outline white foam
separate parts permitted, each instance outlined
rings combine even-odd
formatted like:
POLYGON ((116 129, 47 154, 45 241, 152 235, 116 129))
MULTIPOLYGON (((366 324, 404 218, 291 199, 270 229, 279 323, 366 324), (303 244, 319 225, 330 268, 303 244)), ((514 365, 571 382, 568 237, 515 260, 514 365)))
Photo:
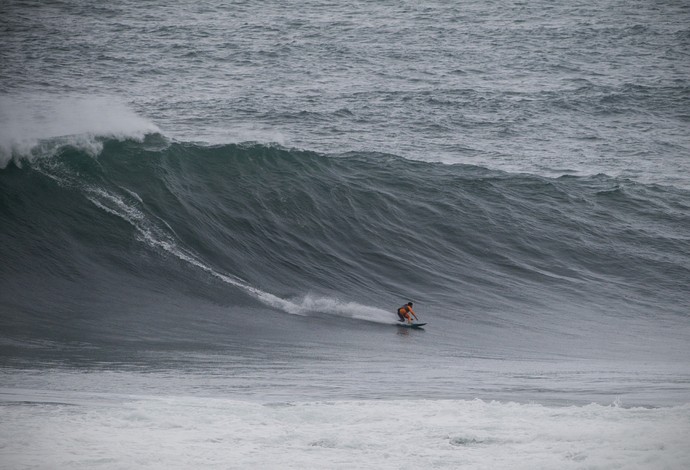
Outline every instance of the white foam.
POLYGON ((194 254, 185 249, 178 244, 172 231, 166 223, 167 230, 154 223, 136 206, 144 203, 136 193, 132 194, 131 191, 125 191, 128 196, 118 194, 99 187, 85 186, 83 190, 87 199, 103 211, 116 216, 126 221, 136 229, 140 240, 155 249, 161 250, 176 257, 180 260, 213 276, 232 286, 242 289, 262 302, 268 305, 294 315, 306 315, 309 310, 298 304, 253 287, 239 277, 217 271, 202 261, 194 254))
POLYGON ((403 468, 580 469, 647 469, 651 468, 684 469, 690 464, 690 449, 686 444, 690 429, 690 406, 650 409, 594 405, 550 408, 542 405, 459 400, 357 401, 264 404, 217 398, 193 397, 133 397, 109 395, 88 396, 74 393, 17 391, 15 400, 6 388, 0 432, 2 463, 9 468, 147 468, 151 469, 226 468, 301 469, 342 468, 398 469, 403 468))
POLYGON ((146 134, 160 132, 159 128, 153 123, 135 112, 119 98, 110 96, 63 96, 41 95, 10 95, 0 97, 0 169, 5 168, 13 158, 18 164, 23 159, 31 159, 53 155, 61 146, 68 145, 73 146, 95 156, 102 150, 102 142, 97 138, 142 139, 146 134))

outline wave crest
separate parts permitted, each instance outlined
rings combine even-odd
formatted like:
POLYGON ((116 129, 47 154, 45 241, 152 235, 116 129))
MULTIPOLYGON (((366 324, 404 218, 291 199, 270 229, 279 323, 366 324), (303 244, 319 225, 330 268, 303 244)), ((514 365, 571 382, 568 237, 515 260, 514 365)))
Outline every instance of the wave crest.
POLYGON ((28 95, 0 96, 0 169, 5 168, 12 160, 19 166, 23 160, 33 161, 37 158, 48 157, 56 154, 61 147, 70 146, 95 157, 103 151, 103 138, 142 140, 148 134, 159 133, 160 129, 148 119, 139 115, 126 104, 116 97, 102 96, 63 96, 59 97, 28 95))

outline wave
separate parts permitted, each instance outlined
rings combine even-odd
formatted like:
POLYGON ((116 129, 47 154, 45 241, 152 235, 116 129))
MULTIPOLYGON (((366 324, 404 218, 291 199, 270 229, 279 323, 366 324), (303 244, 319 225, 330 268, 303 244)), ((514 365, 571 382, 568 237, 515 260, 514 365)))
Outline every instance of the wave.
MULTIPOLYGON (((677 188, 642 184, 606 176, 549 178, 493 171, 480 167, 411 161, 391 155, 364 152, 332 155, 258 144, 206 145, 170 141, 159 134, 149 134, 140 140, 95 137, 101 149, 96 156, 79 144, 58 142, 51 158, 16 160, 0 172, 0 255, 5 261, 0 269, 4 286, 0 299, 7 328, 22 332, 30 318, 48 318, 42 329, 79 316, 94 331, 118 327, 93 320, 94 309, 121 318, 135 312, 163 316, 155 302, 222 305, 236 318, 252 308, 299 315, 327 315, 385 323, 394 321, 393 308, 412 298, 438 317, 452 319, 460 308, 476 321, 536 328, 545 314, 563 329, 569 329, 567 315, 648 316, 667 314, 686 316, 690 259, 686 226, 690 226, 690 194, 677 188)), ((179 313, 182 324, 199 318, 179 313)), ((150 318, 139 314, 133 321, 144 325, 150 318)))

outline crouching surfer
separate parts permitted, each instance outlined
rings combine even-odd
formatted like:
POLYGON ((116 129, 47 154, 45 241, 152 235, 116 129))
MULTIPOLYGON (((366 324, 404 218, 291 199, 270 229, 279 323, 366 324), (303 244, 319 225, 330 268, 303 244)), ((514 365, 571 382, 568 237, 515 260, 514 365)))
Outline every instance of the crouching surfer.
POLYGON ((412 321, 410 315, 414 316, 415 320, 419 320, 418 319, 412 308, 413 304, 412 302, 408 302, 407 304, 402 306, 398 308, 397 313, 399 317, 399 321, 402 322, 407 321, 408 324, 412 324, 412 321))

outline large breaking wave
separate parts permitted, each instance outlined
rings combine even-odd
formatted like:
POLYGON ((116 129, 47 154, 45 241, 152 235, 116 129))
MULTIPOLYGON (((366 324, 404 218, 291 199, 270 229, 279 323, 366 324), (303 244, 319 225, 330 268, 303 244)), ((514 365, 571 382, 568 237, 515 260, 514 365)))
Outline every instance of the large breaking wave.
POLYGON ((170 320, 177 328, 204 320, 204 304, 224 308, 240 322, 244 311, 343 316, 378 322, 393 322, 392 307, 409 298, 423 303, 427 312, 451 319, 460 308, 478 322, 538 328, 545 317, 587 314, 629 318, 686 314, 690 271, 690 194, 677 188, 642 184, 606 176, 549 178, 498 172, 472 166, 417 162, 379 153, 322 154, 261 144, 204 145, 169 141, 156 133, 138 140, 97 138, 100 153, 69 144, 55 146, 50 157, 16 160, 0 172, 1 317, 8 335, 69 335, 67 327, 77 322, 83 334, 115 336, 124 323, 144 328, 169 314, 171 305, 194 305, 170 320), (171 304, 161 308, 161 297, 171 304))

